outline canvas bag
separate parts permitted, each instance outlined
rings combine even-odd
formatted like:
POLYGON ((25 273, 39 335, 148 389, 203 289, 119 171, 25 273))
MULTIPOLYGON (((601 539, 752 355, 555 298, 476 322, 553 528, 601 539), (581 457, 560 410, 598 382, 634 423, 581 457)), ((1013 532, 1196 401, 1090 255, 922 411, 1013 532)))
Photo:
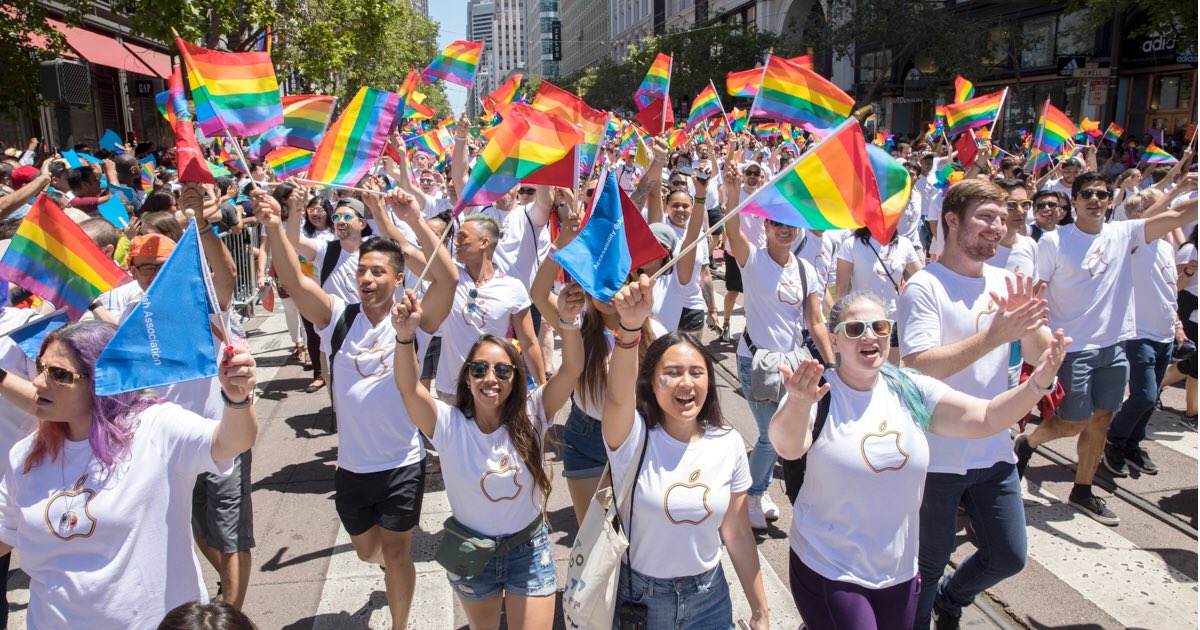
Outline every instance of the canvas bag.
MULTIPOLYGON (((629 467, 621 486, 615 494, 611 483, 600 486, 591 500, 587 513, 578 531, 569 559, 566 588, 563 593, 564 620, 567 628, 578 629, 611 630, 616 606, 617 591, 622 558, 630 544, 619 524, 619 505, 630 501, 650 437, 647 429, 639 457, 629 467)), ((601 480, 608 476, 609 468, 606 464, 601 480)))

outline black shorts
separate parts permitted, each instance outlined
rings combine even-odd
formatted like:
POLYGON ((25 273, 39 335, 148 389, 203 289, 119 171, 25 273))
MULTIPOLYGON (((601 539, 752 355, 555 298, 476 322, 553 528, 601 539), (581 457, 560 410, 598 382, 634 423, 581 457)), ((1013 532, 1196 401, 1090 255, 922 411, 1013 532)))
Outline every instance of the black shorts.
POLYGON ((427 380, 432 381, 435 377, 440 358, 441 340, 441 336, 435 336, 430 339, 429 344, 425 351, 421 369, 420 380, 425 381, 427 380))
POLYGON ((744 292, 740 268, 734 255, 727 251, 723 259, 725 263, 725 288, 727 292, 744 292))
MULTIPOLYGON (((707 209, 708 223, 708 228, 718 223, 723 217, 722 207, 718 205, 712 208, 707 209)), ((724 226, 723 224, 713 232, 714 236, 724 234, 724 226)))
POLYGON ((363 534, 376 525, 393 532, 404 532, 413 529, 419 522, 425 485, 425 459, 411 465, 373 473, 355 473, 339 468, 335 474, 335 504, 340 520, 351 537, 363 534))
POLYGON ((685 307, 682 310, 677 329, 681 332, 692 333, 703 331, 706 311, 701 309, 694 309, 685 307))

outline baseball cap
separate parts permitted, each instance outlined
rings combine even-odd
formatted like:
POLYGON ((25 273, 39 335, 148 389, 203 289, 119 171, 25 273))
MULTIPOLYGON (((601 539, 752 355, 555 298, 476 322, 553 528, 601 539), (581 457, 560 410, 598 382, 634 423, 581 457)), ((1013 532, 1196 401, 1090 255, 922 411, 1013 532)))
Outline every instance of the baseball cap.
POLYGON ((674 252, 678 242, 678 238, 673 229, 662 223, 654 223, 650 228, 655 237, 663 248, 667 250, 669 255, 674 252))
POLYGON ((349 197, 339 199, 335 205, 335 210, 346 206, 361 218, 365 218, 366 214, 366 209, 364 204, 358 199, 349 197))
POLYGON ((13 171, 12 176, 15 189, 19 189, 25 186, 38 177, 41 171, 38 168, 27 165, 19 167, 13 171))

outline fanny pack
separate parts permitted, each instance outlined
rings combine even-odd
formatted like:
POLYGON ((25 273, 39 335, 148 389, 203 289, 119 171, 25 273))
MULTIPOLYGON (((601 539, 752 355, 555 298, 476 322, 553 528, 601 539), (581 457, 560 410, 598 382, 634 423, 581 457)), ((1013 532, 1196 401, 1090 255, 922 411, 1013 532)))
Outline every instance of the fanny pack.
POLYGON ((449 572, 467 578, 475 577, 481 573, 492 558, 506 554, 515 547, 528 542, 543 525, 545 519, 540 515, 520 531, 499 540, 479 533, 463 525, 452 516, 444 521, 444 532, 433 559, 449 572))

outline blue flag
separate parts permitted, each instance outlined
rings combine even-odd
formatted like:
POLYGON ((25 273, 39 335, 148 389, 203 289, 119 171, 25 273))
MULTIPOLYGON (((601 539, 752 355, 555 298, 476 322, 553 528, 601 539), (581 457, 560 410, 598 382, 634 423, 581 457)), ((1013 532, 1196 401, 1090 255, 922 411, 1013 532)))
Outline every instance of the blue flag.
POLYGON ((112 224, 118 228, 124 230, 128 225, 129 218, 125 205, 114 193, 108 200, 99 205, 98 209, 101 215, 112 224))
POLYGON ((124 150, 120 147, 123 143, 120 137, 116 132, 106 128, 104 135, 99 142, 100 146, 113 152, 119 154, 123 154, 124 150))
POLYGON ((177 246, 141 300, 121 326, 97 360, 94 377, 96 394, 101 396, 158 387, 217 375, 217 360, 214 352, 212 315, 218 311, 208 268, 201 249, 194 219, 188 227, 177 246))
POLYGON ((82 162, 78 154, 73 150, 65 149, 60 152, 61 156, 68 164, 72 168, 77 168, 82 166, 82 162))
POLYGON ((577 236, 565 247, 551 255, 574 279, 589 294, 603 302, 608 302, 623 285, 632 270, 668 254, 653 234, 639 210, 620 188, 608 169, 604 169, 597 187, 599 194, 595 196, 589 217, 577 236))
POLYGON ((42 343, 47 335, 70 322, 66 308, 62 308, 49 314, 38 316, 9 333, 11 339, 31 361, 35 361, 40 352, 42 343))

